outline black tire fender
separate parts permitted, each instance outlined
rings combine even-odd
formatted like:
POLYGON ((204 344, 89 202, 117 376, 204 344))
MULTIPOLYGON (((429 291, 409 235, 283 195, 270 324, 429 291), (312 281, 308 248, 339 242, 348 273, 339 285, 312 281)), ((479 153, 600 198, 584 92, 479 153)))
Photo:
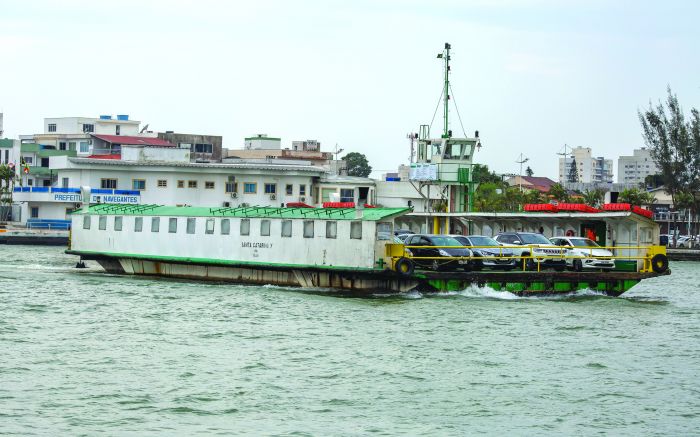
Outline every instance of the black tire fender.
POLYGON ((652 270, 656 273, 663 273, 667 271, 669 266, 668 257, 663 254, 657 254, 652 257, 651 262, 651 266, 652 270))
POLYGON ((401 257, 396 261, 395 266, 395 271, 399 274, 403 276, 409 276, 413 274, 415 267, 415 265, 413 261, 405 257, 401 257))

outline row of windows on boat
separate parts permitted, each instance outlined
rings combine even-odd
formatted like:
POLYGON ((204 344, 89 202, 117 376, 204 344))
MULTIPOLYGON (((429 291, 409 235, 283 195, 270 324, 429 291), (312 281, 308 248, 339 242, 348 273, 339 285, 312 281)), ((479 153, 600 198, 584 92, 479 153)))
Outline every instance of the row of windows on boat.
MULTIPOLYGON (((362 221, 350 221, 349 239, 362 239, 362 221)), ((280 233, 281 237, 292 237, 294 233, 293 220, 281 220, 280 233)), ((303 238, 313 238, 315 234, 315 220, 303 220, 303 238)), ((325 237, 333 239, 337 238, 337 221, 325 221, 325 237)), ((259 236, 271 236, 272 221, 268 219, 261 219, 259 223, 259 236)), ((231 219, 218 219, 219 235, 231 235, 231 219)), ((239 226, 239 235, 244 236, 251 235, 251 219, 240 219, 239 226)), ((198 230, 198 218, 186 218, 185 230, 187 234, 196 234, 198 230)), ((204 220, 204 234, 216 234, 216 223, 217 219, 209 218, 204 220)), ((114 216, 112 220, 112 229, 118 232, 124 230, 124 216, 114 216)), ((133 232, 144 232, 144 217, 134 217, 132 223, 133 232)), ((169 217, 167 224, 169 233, 177 233, 180 220, 174 217, 169 217)), ((150 232, 160 232, 161 224, 161 217, 150 217, 150 232)), ((98 230, 107 230, 108 216, 98 216, 98 230)), ((92 216, 86 214, 83 218, 83 229, 90 229, 92 225, 92 216)), ((383 223, 379 225, 391 226, 383 223)))

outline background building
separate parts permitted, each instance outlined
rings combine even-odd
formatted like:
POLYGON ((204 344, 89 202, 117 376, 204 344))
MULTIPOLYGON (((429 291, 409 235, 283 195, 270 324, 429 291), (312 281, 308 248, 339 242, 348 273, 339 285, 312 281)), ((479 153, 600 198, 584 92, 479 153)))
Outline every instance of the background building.
POLYGON ((617 178, 619 183, 640 184, 644 184, 646 176, 653 175, 659 173, 659 169, 652 158, 649 150, 645 148, 633 149, 633 156, 620 156, 618 159, 618 176, 617 178))
POLYGON ((578 146, 580 147, 572 148, 569 155, 559 159, 559 183, 569 182, 569 175, 571 164, 575 159, 578 178, 578 182, 589 183, 613 183, 613 163, 611 159, 606 159, 603 157, 593 157, 591 148, 578 146))
POLYGON ((190 151, 190 158, 192 162, 221 162, 223 157, 222 148, 222 144, 223 140, 222 136, 176 133, 172 130, 156 134, 158 138, 183 148, 188 148, 190 151))

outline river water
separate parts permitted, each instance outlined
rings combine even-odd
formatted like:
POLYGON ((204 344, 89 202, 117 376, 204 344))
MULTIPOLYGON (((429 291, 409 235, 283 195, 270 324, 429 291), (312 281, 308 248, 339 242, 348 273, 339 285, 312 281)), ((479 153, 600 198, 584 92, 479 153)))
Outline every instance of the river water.
POLYGON ((700 263, 672 263, 672 276, 644 281, 618 299, 587 292, 555 298, 523 298, 486 289, 470 289, 446 295, 411 295, 359 299, 340 296, 330 292, 108 275, 95 268, 74 270, 75 258, 63 254, 61 248, 1 246, 0 270, 0 434, 19 435, 330 435, 462 435, 480 433, 492 435, 691 435, 700 431, 700 263))

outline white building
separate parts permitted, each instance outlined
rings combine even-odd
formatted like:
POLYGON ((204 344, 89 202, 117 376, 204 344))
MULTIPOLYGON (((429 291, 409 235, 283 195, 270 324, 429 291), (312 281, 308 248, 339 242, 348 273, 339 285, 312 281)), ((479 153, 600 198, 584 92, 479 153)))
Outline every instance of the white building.
POLYGON ((281 150, 281 138, 270 137, 266 134, 259 134, 253 137, 246 137, 244 140, 244 150, 281 150))
POLYGON ((633 156, 620 156, 618 159, 618 182, 623 183, 640 184, 644 183, 647 176, 656 174, 660 171, 652 158, 649 150, 645 148, 633 149, 633 156))
POLYGON ((580 146, 572 149, 570 155, 559 159, 559 183, 568 182, 568 177, 571 165, 575 159, 578 177, 578 182, 589 183, 613 183, 613 174, 612 169, 613 165, 612 160, 601 157, 593 157, 591 148, 580 146))

